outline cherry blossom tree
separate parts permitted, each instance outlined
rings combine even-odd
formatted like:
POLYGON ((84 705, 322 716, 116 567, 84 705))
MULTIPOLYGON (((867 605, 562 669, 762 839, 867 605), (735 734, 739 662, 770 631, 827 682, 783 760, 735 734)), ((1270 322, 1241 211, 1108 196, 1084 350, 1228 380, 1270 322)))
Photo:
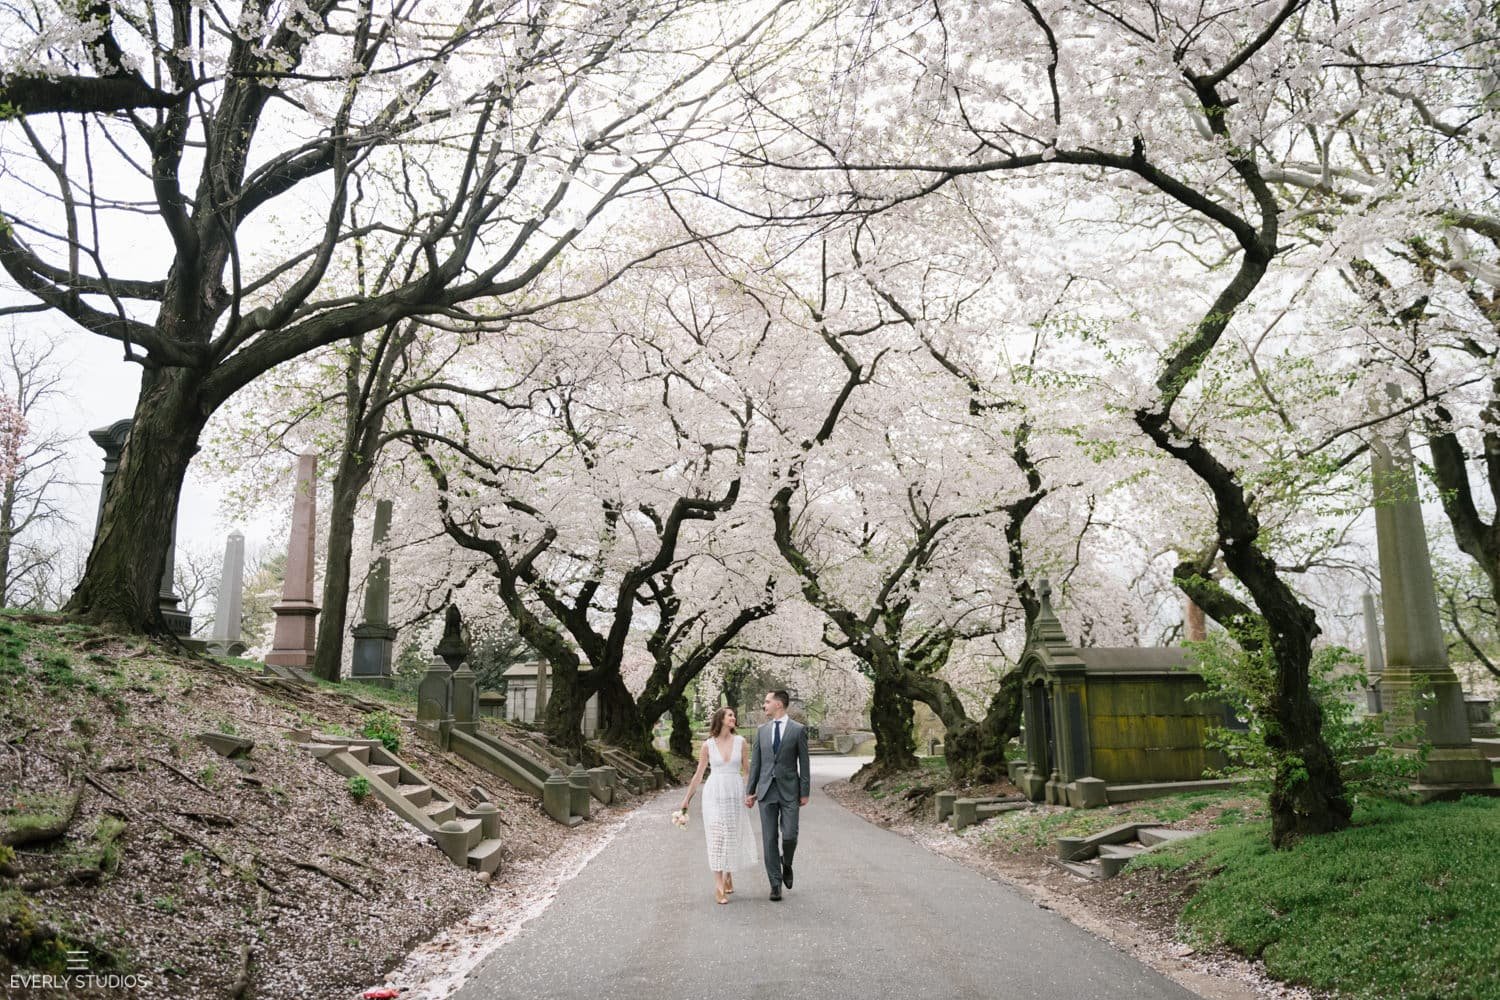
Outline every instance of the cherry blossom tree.
POLYGON ((440 571, 441 578, 467 585, 480 571, 525 640, 551 665, 551 687, 544 725, 553 739, 577 746, 585 703, 597 694, 606 737, 655 759, 649 733, 657 718, 680 701, 688 684, 749 625, 771 613, 776 599, 774 580, 742 516, 755 408, 724 372, 724 360, 751 349, 743 312, 709 306, 715 295, 671 266, 643 269, 601 297, 547 314, 470 361, 466 373, 450 365, 447 386, 417 390, 400 402, 403 424, 390 432, 410 447, 436 490, 426 502, 452 545, 477 556, 440 571), (622 675, 628 649, 643 642, 651 665, 637 698, 622 675), (473 391, 498 372, 513 379, 505 394, 473 391))
POLYGON ((781 52, 765 42, 797 19, 792 6, 660 0, 608 4, 401 0, 352 5, 333 0, 281 5, 262 0, 206 6, 173 0, 166 3, 37 4, 6 25, 0 42, 0 100, 12 117, 0 132, 8 187, 36 195, 7 201, 0 222, 0 266, 29 301, 5 310, 55 310, 86 332, 113 340, 144 372, 132 430, 112 484, 86 573, 69 606, 76 614, 132 629, 162 630, 154 595, 184 474, 208 418, 259 375, 312 350, 415 317, 482 315, 495 322, 515 308, 534 308, 539 279, 605 206, 637 189, 716 114, 728 82, 781 52), (328 278, 334 256, 357 240, 392 278, 364 297, 328 278))
POLYGON ((1153 3, 1027 2, 981 8, 942 4, 907 7, 842 34, 836 98, 812 102, 793 86, 755 93, 772 125, 746 160, 776 178, 766 188, 782 197, 762 215, 827 217, 884 210, 952 190, 993 226, 1027 222, 1026 205, 1039 187, 1072 183, 1074 224, 1086 221, 1100 203, 1162 233, 1149 250, 1157 277, 1138 285, 1116 311, 1097 301, 1087 307, 1110 339, 1137 342, 1155 355, 1150 372, 1130 405, 1131 421, 1156 449, 1193 472, 1213 497, 1216 550, 1245 600, 1200 575, 1179 577, 1208 612, 1234 629, 1242 645, 1268 649, 1277 666, 1268 733, 1278 766, 1271 802, 1273 842, 1280 846, 1346 825, 1351 811, 1336 764, 1322 738, 1320 713, 1308 690, 1308 667, 1319 630, 1315 614, 1282 573, 1232 444, 1191 419, 1196 397, 1281 258, 1298 206, 1281 192, 1282 161, 1267 163, 1262 149, 1304 150, 1335 109, 1313 99, 1289 109, 1278 97, 1290 88, 1308 94, 1332 77, 1351 78, 1367 65, 1438 65, 1449 50, 1420 31, 1412 35, 1405 7, 1320 5, 1304 0, 1281 0, 1235 7, 1153 3), (1014 40, 1002 50, 987 43, 996 36, 1014 40), (1181 284, 1197 265, 1197 281, 1181 284))
POLYGON ((52 341, 24 337, 13 328, 6 338, 0 358, 0 606, 46 604, 45 595, 62 561, 67 540, 57 535, 69 525, 65 503, 68 438, 59 430, 47 427, 46 411, 65 396, 64 366, 52 341))

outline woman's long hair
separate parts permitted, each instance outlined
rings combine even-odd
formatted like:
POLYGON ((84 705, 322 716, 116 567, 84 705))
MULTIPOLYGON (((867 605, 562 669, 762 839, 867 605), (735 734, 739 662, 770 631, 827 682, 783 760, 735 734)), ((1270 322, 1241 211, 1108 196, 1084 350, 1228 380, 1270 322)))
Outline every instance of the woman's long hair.
MULTIPOLYGON (((726 716, 731 713, 732 709, 728 707, 722 707, 717 709, 711 718, 709 734, 711 738, 716 738, 724 730, 726 716)), ((735 728, 736 727, 731 727, 731 731, 735 728)))

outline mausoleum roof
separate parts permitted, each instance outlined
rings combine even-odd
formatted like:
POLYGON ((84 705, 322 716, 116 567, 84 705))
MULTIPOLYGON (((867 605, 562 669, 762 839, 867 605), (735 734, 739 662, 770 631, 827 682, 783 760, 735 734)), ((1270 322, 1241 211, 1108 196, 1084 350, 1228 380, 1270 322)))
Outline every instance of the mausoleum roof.
POLYGON ((1121 674, 1144 675, 1174 673, 1194 670, 1195 662, 1188 650, 1171 647, 1086 647, 1074 649, 1075 655, 1084 662, 1086 674, 1121 674))

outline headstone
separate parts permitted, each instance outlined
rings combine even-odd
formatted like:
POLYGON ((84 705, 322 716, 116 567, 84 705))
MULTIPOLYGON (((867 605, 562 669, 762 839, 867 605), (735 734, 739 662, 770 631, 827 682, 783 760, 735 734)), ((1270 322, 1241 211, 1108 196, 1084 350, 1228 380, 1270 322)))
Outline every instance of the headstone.
POLYGON ((227 539, 220 580, 210 649, 221 655, 237 655, 246 649, 240 635, 243 603, 243 582, 244 536, 237 530, 231 532, 227 539))
MULTIPOLYGON (((132 419, 123 419, 105 427, 95 429, 89 432, 90 437, 105 453, 99 503, 96 515, 96 536, 102 523, 102 515, 110 485, 119 465, 119 461, 133 424, 132 419)), ((159 589, 159 608, 165 624, 174 635, 186 637, 192 634, 192 618, 179 609, 180 599, 175 593, 175 515, 169 532, 166 561, 159 589)))
POLYGON ((1471 739, 1496 739, 1497 729, 1492 717, 1492 701, 1489 697, 1471 695, 1465 697, 1466 716, 1471 739))
POLYGON ((1362 598, 1366 653, 1366 672, 1369 685, 1367 692, 1367 708, 1369 713, 1376 714, 1381 711, 1381 705, 1379 685, 1380 677, 1384 670, 1384 657, 1374 595, 1367 589, 1362 598))
POLYGON ((299 456, 282 600, 272 607, 276 617, 272 652, 265 658, 268 665, 306 667, 311 664, 316 643, 316 618, 321 608, 313 602, 316 541, 316 475, 317 455, 310 450, 299 456))
POLYGON ((448 714, 449 709, 448 702, 450 672, 442 659, 435 656, 429 663, 428 667, 419 683, 417 693, 418 703, 417 720, 432 727, 438 725, 448 714))
POLYGON ((1490 786, 1493 782, 1489 762, 1471 743, 1462 690, 1448 660, 1446 644, 1441 627, 1409 436, 1404 430, 1392 440, 1374 438, 1371 443, 1376 522, 1386 642, 1386 663, 1380 679, 1380 701, 1393 729, 1415 721, 1423 723, 1423 740, 1431 745, 1426 764, 1418 779, 1423 784, 1490 786), (1430 697, 1430 703, 1418 708, 1418 696, 1430 697))
POLYGON ((478 712, 480 716, 499 718, 505 718, 507 703, 507 696, 506 692, 484 691, 477 696, 478 712))
POLYGON ((378 555, 372 564, 365 584, 364 621, 353 629, 354 642, 350 677, 367 682, 388 686, 392 683, 393 643, 398 631, 389 625, 389 559, 383 552, 391 523, 392 501, 384 499, 377 501, 371 547, 378 555))

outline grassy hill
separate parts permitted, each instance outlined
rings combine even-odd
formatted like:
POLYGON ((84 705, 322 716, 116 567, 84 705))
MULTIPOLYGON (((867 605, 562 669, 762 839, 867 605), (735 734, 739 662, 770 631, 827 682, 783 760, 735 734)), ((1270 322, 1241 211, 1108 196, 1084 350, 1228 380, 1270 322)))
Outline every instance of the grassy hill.
MULTIPOLYGON (((290 732, 309 729, 357 734, 368 725, 404 737, 399 752, 463 803, 474 805, 476 784, 491 793, 502 814, 506 862, 549 855, 569 833, 544 817, 533 801, 471 766, 434 752, 394 726, 393 714, 414 714, 400 696, 355 685, 306 687, 265 680, 255 664, 184 657, 149 643, 50 618, 0 612, 0 918, 0 984, 33 973, 131 977, 153 997, 253 996, 342 997, 375 981, 415 944, 474 908, 489 890, 488 880, 452 865, 416 832, 296 746, 290 732), (196 738, 207 732, 253 739, 254 747, 243 761, 227 759, 196 738)), ((122 996, 120 978, 99 987, 50 991, 56 996, 122 996)))

